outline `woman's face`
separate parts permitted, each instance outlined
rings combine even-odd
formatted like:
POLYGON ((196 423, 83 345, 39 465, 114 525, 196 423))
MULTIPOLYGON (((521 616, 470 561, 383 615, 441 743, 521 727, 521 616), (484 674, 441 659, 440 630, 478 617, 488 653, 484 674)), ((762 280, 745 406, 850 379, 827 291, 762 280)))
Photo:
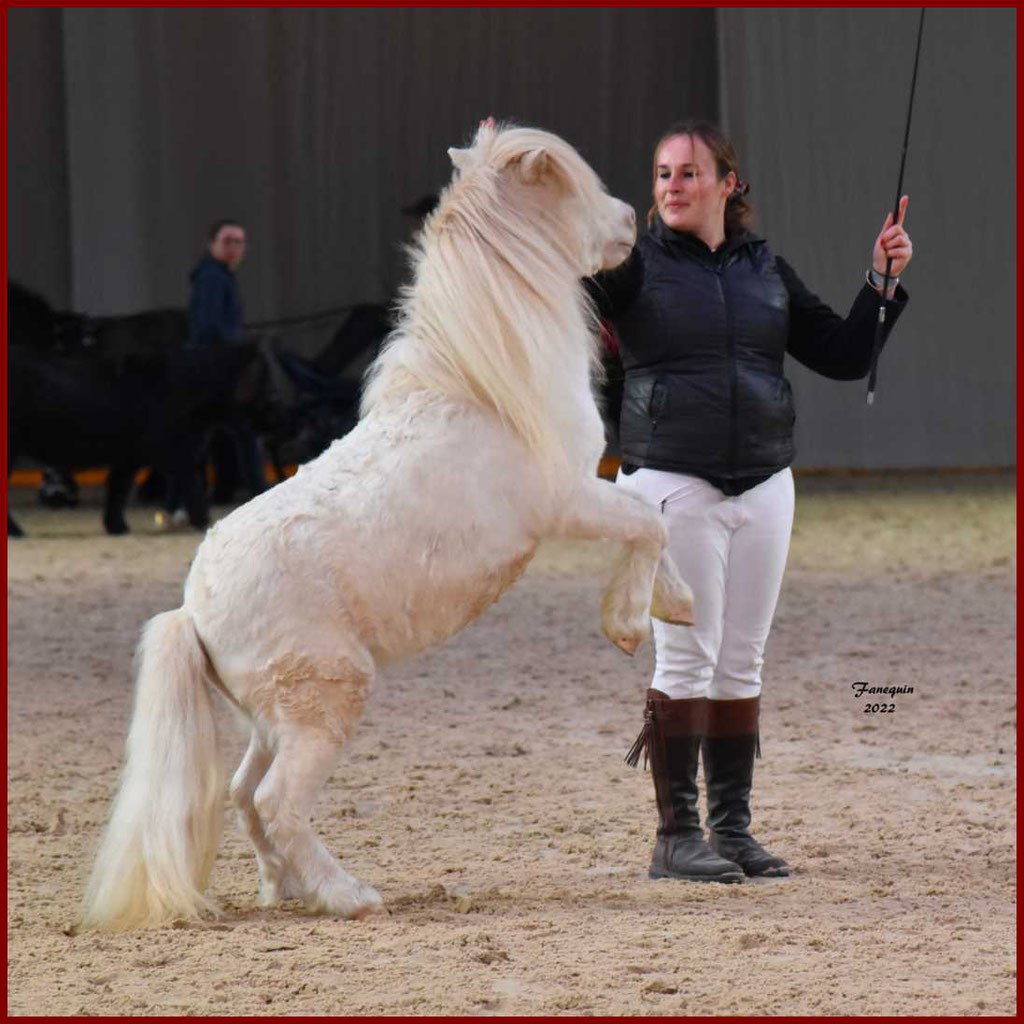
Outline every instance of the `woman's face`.
POLYGON ((657 150, 654 186, 654 197, 658 213, 665 224, 672 229, 696 234, 708 241, 708 237, 724 237, 724 213, 726 201, 737 185, 736 173, 730 171, 723 180, 718 178, 713 153, 698 136, 680 135, 665 140, 657 150))

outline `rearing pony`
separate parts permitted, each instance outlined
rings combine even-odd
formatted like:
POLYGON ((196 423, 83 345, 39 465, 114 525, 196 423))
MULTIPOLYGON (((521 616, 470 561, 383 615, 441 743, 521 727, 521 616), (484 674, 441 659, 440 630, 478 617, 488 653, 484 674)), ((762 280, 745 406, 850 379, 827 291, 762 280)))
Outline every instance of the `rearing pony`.
POLYGON ((398 325, 369 374, 358 426, 292 477, 233 512, 210 529, 192 561, 181 607, 150 619, 140 642, 135 704, 123 777, 86 895, 83 925, 107 930, 152 925, 215 910, 203 893, 219 842, 223 771, 212 706, 217 691, 248 718, 252 740, 229 788, 241 823, 256 849, 262 903, 300 897, 311 909, 352 919, 383 910, 381 895, 343 870, 310 827, 312 807, 358 721, 377 669, 447 639, 478 616, 520 577, 543 537, 620 540, 626 548, 602 603, 602 629, 616 645, 631 654, 647 635, 650 614, 676 624, 691 622, 691 593, 663 551, 667 536, 656 510, 597 477, 604 428, 591 391, 591 371, 597 363, 596 321, 580 279, 623 262, 636 238, 634 210, 605 192, 596 174, 566 142, 547 132, 486 121, 467 150, 449 150, 456 172, 414 245, 414 280, 404 291, 398 325))

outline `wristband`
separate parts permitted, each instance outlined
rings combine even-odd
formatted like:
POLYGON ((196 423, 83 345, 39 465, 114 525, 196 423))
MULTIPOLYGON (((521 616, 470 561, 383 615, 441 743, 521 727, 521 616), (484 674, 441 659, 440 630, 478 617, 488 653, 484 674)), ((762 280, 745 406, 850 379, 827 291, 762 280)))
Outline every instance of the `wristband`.
MULTIPOLYGON (((869 267, 866 277, 868 284, 873 287, 876 291, 880 291, 884 282, 884 275, 877 272, 873 267, 869 267)), ((899 281, 899 277, 891 277, 889 280, 889 289, 894 293, 895 289, 899 281)))

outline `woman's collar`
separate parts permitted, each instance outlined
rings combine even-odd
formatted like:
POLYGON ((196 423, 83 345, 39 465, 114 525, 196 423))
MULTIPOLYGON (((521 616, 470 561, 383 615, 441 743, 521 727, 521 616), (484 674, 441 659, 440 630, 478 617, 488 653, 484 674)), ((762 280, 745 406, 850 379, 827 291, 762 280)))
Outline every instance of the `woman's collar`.
POLYGON ((723 242, 716 249, 712 250, 703 239, 694 233, 678 231, 667 226, 656 213, 650 229, 651 234, 660 241, 677 244, 708 256, 713 257, 751 241, 764 241, 747 230, 742 230, 726 236, 723 242))

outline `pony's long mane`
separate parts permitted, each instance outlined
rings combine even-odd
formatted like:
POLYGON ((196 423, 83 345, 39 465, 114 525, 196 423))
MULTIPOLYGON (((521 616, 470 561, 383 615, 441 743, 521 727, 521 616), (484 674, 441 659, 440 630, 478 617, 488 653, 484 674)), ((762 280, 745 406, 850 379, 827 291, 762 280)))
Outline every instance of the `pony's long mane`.
POLYGON ((361 410, 364 415, 385 399, 423 388, 456 397, 471 397, 489 408, 546 465, 559 462, 563 452, 554 413, 566 406, 566 387, 579 386, 597 366, 597 317, 579 280, 589 258, 588 216, 604 195, 600 180, 574 150, 557 137, 535 129, 482 127, 470 149, 453 153, 459 170, 410 250, 414 273, 412 284, 402 289, 396 328, 367 376, 361 410), (541 148, 547 153, 546 176, 539 182, 524 181, 523 162, 541 148))

